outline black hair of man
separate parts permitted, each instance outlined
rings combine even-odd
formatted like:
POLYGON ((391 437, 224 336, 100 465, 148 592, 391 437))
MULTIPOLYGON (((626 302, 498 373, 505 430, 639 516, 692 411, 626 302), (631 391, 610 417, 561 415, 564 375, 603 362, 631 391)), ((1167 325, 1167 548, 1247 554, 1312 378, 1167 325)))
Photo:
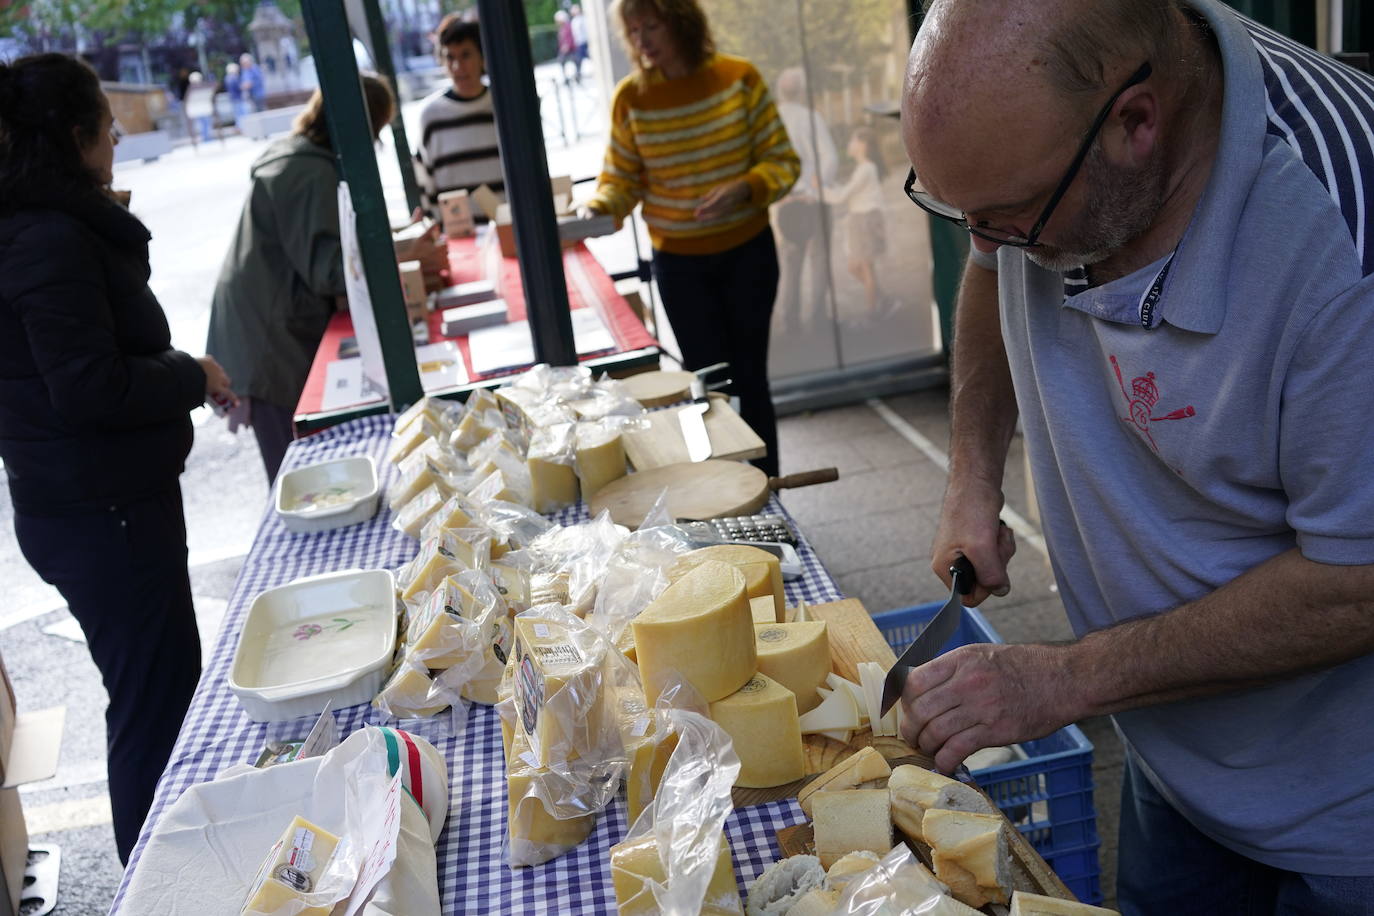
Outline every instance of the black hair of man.
POLYGON ((450 14, 441 23, 438 31, 439 37, 438 42, 441 47, 446 47, 450 45, 470 41, 481 54, 482 49, 479 23, 465 20, 458 14, 450 14))

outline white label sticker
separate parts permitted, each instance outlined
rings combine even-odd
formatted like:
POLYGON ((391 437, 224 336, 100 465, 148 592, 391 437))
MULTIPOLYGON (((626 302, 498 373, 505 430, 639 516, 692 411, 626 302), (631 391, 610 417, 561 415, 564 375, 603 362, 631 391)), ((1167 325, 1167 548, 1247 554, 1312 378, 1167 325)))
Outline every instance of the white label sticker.
POLYGON ((549 628, 545 624, 539 623, 533 624, 533 629, 536 636, 540 638, 549 638, 550 634, 549 628))
POLYGON ((651 720, 646 716, 641 716, 635 720, 631 728, 631 733, 633 737, 643 737, 647 731, 651 720))

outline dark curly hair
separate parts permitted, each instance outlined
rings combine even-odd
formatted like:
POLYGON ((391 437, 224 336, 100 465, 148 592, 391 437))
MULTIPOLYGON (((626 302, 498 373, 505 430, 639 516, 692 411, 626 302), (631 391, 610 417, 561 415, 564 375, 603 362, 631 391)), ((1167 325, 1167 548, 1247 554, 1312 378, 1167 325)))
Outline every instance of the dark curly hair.
POLYGON ((101 180, 83 161, 83 150, 97 139, 107 106, 96 72, 82 60, 54 52, 23 57, 9 64, 0 63, 0 212, 7 211, 53 191, 72 193, 100 193, 101 180))

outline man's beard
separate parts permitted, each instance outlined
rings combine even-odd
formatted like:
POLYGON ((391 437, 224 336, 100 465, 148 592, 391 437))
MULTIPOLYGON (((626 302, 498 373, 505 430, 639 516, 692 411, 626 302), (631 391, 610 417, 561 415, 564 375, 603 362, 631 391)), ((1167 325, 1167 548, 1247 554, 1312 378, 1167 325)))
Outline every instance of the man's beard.
POLYGON ((1028 248, 1025 253, 1032 262, 1045 269, 1059 272, 1103 261, 1149 228, 1162 206, 1165 194, 1165 173, 1162 158, 1158 153, 1139 168, 1119 167, 1108 162, 1099 144, 1094 144, 1085 160, 1079 180, 1087 184, 1086 207, 1079 215, 1075 224, 1056 234, 1056 245, 1028 248))

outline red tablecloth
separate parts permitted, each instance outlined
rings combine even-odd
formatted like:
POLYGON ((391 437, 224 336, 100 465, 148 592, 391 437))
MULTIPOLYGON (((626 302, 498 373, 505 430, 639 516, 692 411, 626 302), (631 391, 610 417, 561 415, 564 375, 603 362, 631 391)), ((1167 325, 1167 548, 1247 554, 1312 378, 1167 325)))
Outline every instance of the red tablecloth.
MULTIPOLYGON (((627 352, 657 346, 657 342, 636 316, 625 299, 616 292, 613 281, 585 245, 580 243, 564 250, 564 265, 570 308, 594 308, 617 343, 617 352, 627 352)), ((503 258, 494 242, 479 246, 475 237, 449 240, 449 284, 492 278, 508 307, 508 322, 527 318, 526 302, 517 258, 503 258)), ((328 364, 338 359, 339 345, 354 333, 350 314, 340 313, 334 316, 326 330, 296 409, 297 416, 320 413, 328 364)), ((507 376, 510 370, 480 376, 473 373, 470 349, 467 335, 450 338, 441 333, 441 314, 434 312, 429 315, 431 341, 454 340, 461 352, 470 381, 475 382, 507 376)), ((587 359, 607 355, 601 353, 581 357, 587 359)))

